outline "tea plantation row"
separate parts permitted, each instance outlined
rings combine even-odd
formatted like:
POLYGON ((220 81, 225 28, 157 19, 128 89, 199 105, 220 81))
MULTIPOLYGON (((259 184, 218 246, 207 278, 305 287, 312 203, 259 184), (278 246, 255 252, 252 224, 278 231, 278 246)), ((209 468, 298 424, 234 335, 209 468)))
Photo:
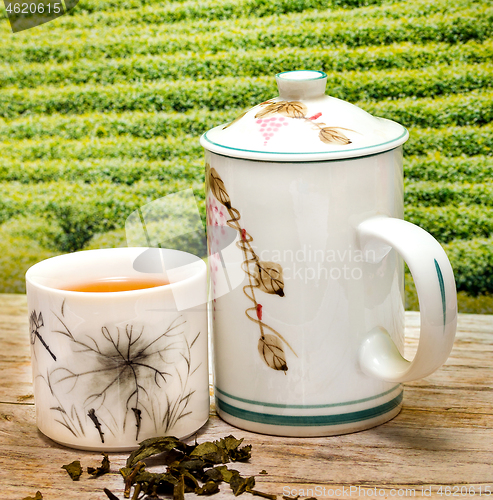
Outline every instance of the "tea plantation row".
POLYGON ((493 6, 480 0, 395 1, 391 0, 223 0, 159 2, 155 0, 84 0, 69 14, 47 25, 12 36, 5 20, 0 28, 8 42, 0 45, 0 249, 1 291, 24 291, 23 275, 28 265, 49 255, 91 247, 125 245, 124 222, 130 212, 156 198, 192 186, 204 218, 203 155, 197 138, 210 127, 230 121, 248 107, 277 95, 273 74, 292 69, 320 69, 328 72, 328 94, 355 103, 375 115, 398 121, 410 129, 411 137, 405 147, 405 180, 406 218, 430 231, 445 246, 455 271, 463 311, 493 312, 493 154, 493 6))

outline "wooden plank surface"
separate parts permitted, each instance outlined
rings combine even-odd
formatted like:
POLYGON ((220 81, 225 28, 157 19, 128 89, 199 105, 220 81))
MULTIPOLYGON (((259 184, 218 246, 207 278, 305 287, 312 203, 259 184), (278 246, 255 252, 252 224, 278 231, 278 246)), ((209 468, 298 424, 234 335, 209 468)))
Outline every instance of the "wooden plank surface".
MULTIPOLYGON (((493 499, 493 316, 460 315, 459 329, 453 351, 445 366, 426 379, 406 384, 403 410, 395 419, 381 426, 360 433, 324 438, 284 438, 259 435, 237 429, 221 421, 212 409, 210 421, 199 433, 198 441, 215 439, 232 433, 254 446, 250 463, 234 465, 242 473, 256 476, 258 489, 281 496, 287 494, 321 498, 376 498, 421 497, 423 490, 432 498, 460 497, 468 498, 485 497, 485 489, 491 488, 493 499), (258 475, 264 468, 268 475, 258 475)), ((97 453, 72 450, 58 445, 42 435, 36 428, 32 392, 26 300, 24 295, 0 295, 0 369, 0 500, 19 500, 40 490, 45 500, 71 499, 90 500, 107 500, 102 488, 107 487, 123 499, 123 482, 117 470, 124 465, 127 454, 110 454, 112 472, 95 480, 84 474, 79 482, 72 482, 61 466, 79 458, 83 467, 99 465, 100 457, 97 453)), ((412 357, 416 349, 419 330, 419 313, 406 313, 406 356, 412 357)), ((235 498, 227 485, 223 485, 220 493, 213 497, 219 500, 235 498)))

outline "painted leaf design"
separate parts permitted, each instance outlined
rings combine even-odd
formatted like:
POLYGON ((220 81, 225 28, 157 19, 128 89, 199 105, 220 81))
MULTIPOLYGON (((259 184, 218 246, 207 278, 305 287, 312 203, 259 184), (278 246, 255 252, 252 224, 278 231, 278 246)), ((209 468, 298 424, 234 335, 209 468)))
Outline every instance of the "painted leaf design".
POLYGON ((242 118, 247 114, 249 110, 246 111, 242 113, 238 116, 231 122, 223 127, 223 130, 229 127, 238 121, 242 118))
POLYGON ((259 339, 258 348, 261 357, 270 368, 281 371, 287 371, 288 369, 285 358, 284 351, 280 339, 274 335, 268 334, 263 336, 259 339))
POLYGON ((321 141, 327 144, 337 144, 346 145, 352 142, 341 132, 340 132, 338 128, 330 127, 325 127, 320 130, 319 137, 321 141))
POLYGON ((206 165, 206 170, 208 173, 208 177, 209 187, 211 191, 218 201, 222 204, 228 208, 232 207, 231 206, 230 198, 227 192, 224 184, 221 178, 215 169, 210 167, 209 165, 206 165))
POLYGON ((279 102, 273 103, 268 104, 265 108, 259 111, 255 116, 255 118, 262 118, 274 115, 275 114, 280 114, 287 117, 296 118, 304 118, 307 111, 307 107, 302 102, 296 101, 283 101, 279 102))
POLYGON ((307 110, 306 105, 301 102, 297 101, 291 101, 286 103, 279 112, 280 114, 288 117, 297 118, 301 118, 305 117, 307 110))
POLYGON ((256 269, 254 275, 255 278, 258 283, 257 287, 264 292, 271 294, 276 294, 283 298, 284 294, 284 286, 282 266, 278 263, 265 261, 256 263, 256 269))

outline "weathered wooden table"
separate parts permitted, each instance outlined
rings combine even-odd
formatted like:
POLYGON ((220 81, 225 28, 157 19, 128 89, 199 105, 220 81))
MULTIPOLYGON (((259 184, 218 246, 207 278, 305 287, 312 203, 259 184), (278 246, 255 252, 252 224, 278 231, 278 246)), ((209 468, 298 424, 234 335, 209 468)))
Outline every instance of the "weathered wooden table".
MULTIPOLYGON (((284 438, 263 436, 234 428, 219 419, 212 408, 210 422, 199 432, 198 441, 215 439, 232 433, 253 445, 252 459, 247 463, 233 465, 244 474, 256 475, 257 488, 272 494, 324 498, 392 498, 425 496, 435 498, 457 497, 466 498, 493 496, 493 316, 460 315, 459 330, 452 354, 445 366, 426 379, 406 385, 403 410, 395 419, 381 426, 360 433, 324 438, 284 438), (258 475, 264 468, 268 474, 258 475)), ((84 474, 78 482, 73 482, 60 466, 79 458, 83 467, 101 465, 101 456, 96 453, 68 449, 58 445, 42 435, 36 428, 32 392, 26 298, 22 295, 0 295, 0 500, 20 500, 41 491, 44 500, 75 499, 108 500, 102 488, 108 488, 123 499, 123 481, 118 471, 124 464, 127 454, 110 454, 112 472, 96 479, 84 474)), ((406 313, 406 355, 412 356, 417 344, 419 313, 406 313)), ((214 498, 218 500, 235 498, 226 483, 214 498)))

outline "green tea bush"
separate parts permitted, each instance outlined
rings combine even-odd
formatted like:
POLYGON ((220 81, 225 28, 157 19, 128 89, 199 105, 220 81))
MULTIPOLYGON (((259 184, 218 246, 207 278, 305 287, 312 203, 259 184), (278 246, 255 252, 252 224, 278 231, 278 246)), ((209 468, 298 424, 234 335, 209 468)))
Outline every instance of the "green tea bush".
MULTIPOLYGON (((224 110, 241 107, 246 108, 277 95, 275 84, 272 77, 254 78, 225 78, 203 82, 187 81, 141 84, 117 84, 110 86, 69 86, 65 88, 7 89, 0 94, 0 117, 12 119, 26 112, 48 114, 58 113, 67 114, 79 114, 95 111, 157 111, 173 111, 184 112, 194 109, 224 110)), ((453 66, 445 65, 423 70, 401 70, 370 72, 349 72, 328 74, 332 96, 355 102, 368 99, 401 98, 409 96, 422 97, 444 95, 492 87, 493 73, 489 64, 453 66)))
POLYGON ((458 290, 463 291, 475 297, 480 294, 493 293, 493 238, 478 238, 467 241, 456 241, 443 245, 450 259, 454 272, 458 290))
POLYGON ((479 184, 419 181, 406 183, 405 192, 405 201, 406 205, 413 206, 419 205, 424 207, 441 206, 454 204, 460 207, 470 204, 480 205, 489 207, 493 207, 493 182, 479 184))
POLYGON ((377 116, 397 121, 407 127, 437 128, 449 125, 456 126, 483 125, 491 123, 493 119, 493 91, 473 91, 471 92, 438 98, 428 98, 416 99, 415 97, 396 100, 384 100, 373 103, 361 103, 361 107, 377 116))
POLYGON ((117 12, 99 11, 90 16, 83 12, 72 11, 73 16, 63 16, 57 24, 65 30, 90 26, 90 20, 96 20, 100 26, 139 25, 152 26, 156 24, 172 24, 178 27, 186 22, 202 23, 227 20, 240 21, 242 27, 251 23, 250 19, 274 16, 284 16, 303 12, 309 19, 312 9, 317 15, 317 10, 327 11, 332 20, 349 21, 356 18, 380 18, 391 17, 395 18, 428 16, 434 13, 447 12, 450 16, 473 7, 482 11, 486 7, 476 0, 463 0, 456 3, 455 9, 450 5, 446 6, 444 0, 435 0, 433 8, 421 0, 415 0, 412 10, 409 5, 399 5, 400 2, 385 0, 331 0, 323 2, 319 0, 241 0, 237 2, 226 0, 197 2, 192 0, 179 4, 175 2, 169 5, 150 5, 135 9, 121 10, 117 12))
POLYGON ((315 48, 337 50, 345 45, 352 48, 403 43, 423 44, 427 42, 455 44, 472 40, 485 41, 492 35, 492 9, 479 3, 469 2, 458 2, 456 12, 448 0, 432 3, 424 0, 414 3, 403 2, 381 9, 360 9, 345 11, 304 12, 300 14, 259 18, 253 17, 235 21, 234 25, 229 21, 197 21, 174 24, 172 29, 158 21, 155 25, 143 21, 139 11, 132 14, 135 22, 143 22, 144 30, 129 29, 132 20, 113 15, 115 26, 107 27, 98 22, 98 31, 93 34, 87 31, 96 23, 92 16, 76 18, 60 18, 57 22, 61 29, 40 34, 34 42, 27 36, 20 33, 11 43, 0 46, 0 59, 6 63, 21 62, 63 62, 76 59, 110 59, 141 55, 200 53, 214 54, 232 50, 276 49, 270 52, 276 52, 282 48, 315 48), (73 26, 64 26, 68 21, 73 26))
POLYGON ((493 157, 484 155, 474 156, 446 157, 438 152, 433 152, 426 156, 409 156, 405 158, 404 165, 404 173, 407 181, 444 181, 461 183, 466 182, 480 183, 492 180, 493 162, 493 157))
MULTIPOLYGON (((70 13, 39 29, 16 34, 0 47, 0 266, 3 291, 23 291, 25 266, 48 255, 85 248, 125 245, 125 220, 133 210, 170 193, 193 187, 203 222, 205 218, 203 152, 197 139, 205 130, 230 121, 252 105, 278 95, 273 74, 290 69, 319 69, 328 72, 327 94, 355 103, 375 115, 394 120, 409 128, 411 136, 404 148, 406 218, 431 232, 448 250, 456 274, 461 307, 476 294, 493 294, 493 216, 493 127, 493 6, 480 0, 401 0, 238 0, 172 0, 163 4, 153 0, 86 0, 70 13), (24 267, 21 271, 9 267, 10 261, 24 267)), ((205 252, 203 234, 169 237, 166 246, 195 248, 198 255, 205 252)), ((478 311, 493 311, 493 300, 482 299, 478 311)), ((411 283, 406 285, 407 300, 414 300, 411 283)), ((10 35, 6 21, 0 28, 6 36, 10 35)))
POLYGON ((213 55, 205 59, 199 54, 134 56, 109 61, 105 59, 77 59, 69 63, 47 66, 41 63, 20 64, 12 68, 10 64, 0 68, 0 87, 33 88, 45 85, 76 85, 94 83, 103 85, 127 82, 178 80, 188 78, 199 80, 207 80, 229 76, 254 77, 305 67, 319 68, 327 72, 385 70, 397 68, 418 69, 433 64, 455 64, 459 61, 465 63, 487 63, 493 59, 493 42, 487 41, 481 44, 474 41, 459 45, 437 43, 424 46, 407 43, 354 49, 342 48, 328 51, 321 48, 288 48, 282 51, 262 50, 234 50, 213 55))
MULTIPOLYGON (((0 120, 0 141, 7 141, 23 139, 39 139, 47 137, 56 137, 73 140, 89 138, 107 138, 122 135, 148 139, 152 138, 187 135, 198 137, 211 128, 231 121, 242 112, 245 108, 235 108, 227 111, 189 111, 185 113, 173 113, 157 112, 89 113, 85 115, 64 115, 30 116, 9 120, 0 120)), ((446 125, 482 125, 491 122, 493 115, 493 91, 473 91, 467 93, 441 98, 406 98, 397 100, 371 101, 364 101, 356 104, 375 115, 395 120, 408 127, 442 127, 446 125)))
POLYGON ((449 127, 441 129, 415 129, 411 130, 411 136, 404 148, 407 155, 423 155, 433 152, 440 152, 442 155, 451 157, 463 155, 471 156, 482 155, 491 155, 493 146, 493 125, 487 125, 480 127, 449 127))
POLYGON ((407 205, 405 208, 405 219, 421 227, 429 232, 443 243, 448 243, 457 239, 484 238, 488 238, 493 235, 493 207, 487 206, 456 206, 452 205, 438 206, 421 206, 407 205))
POLYGON ((113 183, 103 182, 92 184, 77 182, 71 183, 61 181, 38 184, 35 197, 20 183, 3 183, 0 187, 0 222, 4 222, 14 217, 29 216, 45 219, 41 230, 37 224, 29 234, 42 245, 55 251, 70 252, 83 248, 95 234, 112 230, 123 226, 129 214, 142 206, 168 194, 193 187, 203 219, 204 217, 204 196, 202 190, 202 183, 176 182, 163 183, 158 181, 139 181, 130 186, 120 186, 116 189, 113 183))
POLYGON ((5 142, 1 145, 2 151, 12 159, 16 159, 19 163, 25 161, 63 159, 83 160, 90 159, 130 158, 151 160, 166 160, 179 157, 183 161, 195 160, 203 153, 197 137, 182 136, 177 138, 163 139, 159 137, 147 140, 143 139, 123 138, 84 139, 79 141, 50 139, 42 141, 30 140, 5 142))
POLYGON ((159 137, 178 136, 187 135, 197 137, 209 129, 218 125, 230 122, 244 110, 236 109, 225 111, 199 111, 193 110, 186 113, 155 113, 135 112, 113 113, 93 113, 79 116, 69 115, 42 115, 23 117, 10 121, 0 120, 0 140, 7 141, 17 139, 38 139, 48 137, 56 137, 72 140, 77 140, 90 137, 97 138, 106 138, 123 135, 147 139, 159 137))
POLYGON ((106 158, 102 159, 72 160, 67 158, 56 160, 19 161, 10 158, 6 159, 0 159, 0 181, 7 182, 17 181, 26 184, 57 181, 93 183, 110 182, 115 184, 115 189, 119 189, 118 184, 131 185, 141 180, 166 182, 183 181, 192 182, 196 179, 203 178, 204 162, 202 158, 192 161, 179 157, 169 160, 153 161, 134 159, 110 159, 106 158))

